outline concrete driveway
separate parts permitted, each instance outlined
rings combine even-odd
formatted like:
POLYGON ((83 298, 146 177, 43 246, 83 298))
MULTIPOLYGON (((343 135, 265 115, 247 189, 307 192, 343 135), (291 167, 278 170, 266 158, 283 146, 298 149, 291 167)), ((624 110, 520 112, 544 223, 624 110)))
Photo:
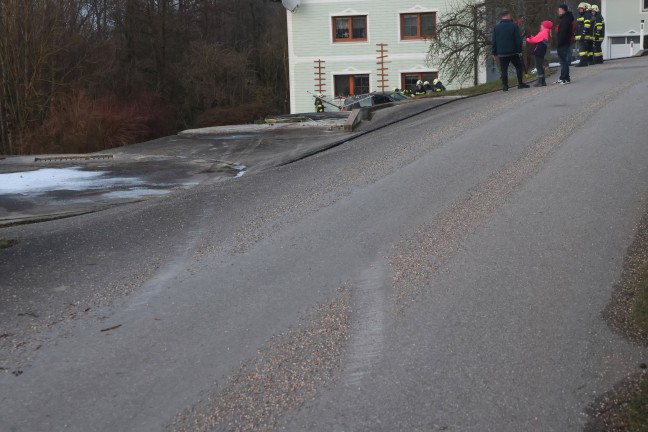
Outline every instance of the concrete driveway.
POLYGON ((647 349, 631 344, 610 329, 601 314, 609 301, 637 223, 645 213, 648 194, 648 149, 645 130, 645 101, 648 96, 648 60, 642 57, 574 71, 571 85, 502 92, 453 102, 354 138, 314 156, 226 181, 210 178, 187 190, 78 217, 0 229, 0 236, 19 243, 0 252, 0 368, 0 429, 14 431, 181 431, 279 430, 302 431, 570 431, 584 428, 587 406, 646 361, 647 349))

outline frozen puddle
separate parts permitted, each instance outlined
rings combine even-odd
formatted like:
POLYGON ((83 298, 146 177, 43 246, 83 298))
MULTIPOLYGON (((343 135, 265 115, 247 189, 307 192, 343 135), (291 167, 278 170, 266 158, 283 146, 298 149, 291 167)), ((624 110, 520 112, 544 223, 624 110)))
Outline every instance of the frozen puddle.
MULTIPOLYGON (((81 192, 94 191, 101 194, 102 199, 132 199, 145 196, 162 195, 169 193, 169 189, 156 189, 144 187, 145 181, 138 177, 110 177, 108 171, 85 171, 76 166, 72 168, 48 168, 22 172, 4 174, 0 174, 0 195, 9 194, 28 196, 42 196, 54 192, 62 192, 66 191, 81 192)), ((71 196, 69 200, 75 200, 71 196)))
POLYGON ((236 175, 236 178, 242 177, 246 172, 247 167, 243 165, 237 165, 233 167, 238 171, 236 175))
POLYGON ((120 191, 114 191, 105 193, 101 195, 103 198, 126 199, 131 199, 146 196, 163 195, 167 194, 170 190, 162 189, 138 188, 131 188, 130 190, 120 191))
POLYGON ((92 189, 104 189, 119 186, 123 186, 143 183, 140 179, 124 177, 118 178, 102 177, 108 172, 104 171, 82 171, 79 167, 61 169, 51 168, 23 172, 0 174, 0 194, 42 194, 53 191, 69 190, 78 191, 92 189))
POLYGON ((225 134, 223 135, 215 134, 199 135, 195 137, 202 140, 241 140, 257 138, 260 135, 249 133, 247 134, 243 133, 240 134, 225 134))

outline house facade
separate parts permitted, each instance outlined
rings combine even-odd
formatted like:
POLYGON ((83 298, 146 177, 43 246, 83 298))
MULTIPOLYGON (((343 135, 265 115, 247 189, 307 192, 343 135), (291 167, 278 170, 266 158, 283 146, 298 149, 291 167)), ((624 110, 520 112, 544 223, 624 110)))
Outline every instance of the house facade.
POLYGON ((601 10, 606 23, 606 38, 603 46, 604 58, 615 58, 628 57, 635 54, 642 49, 648 49, 648 39, 644 35, 643 42, 641 41, 642 29, 642 20, 645 21, 644 25, 648 25, 648 0, 603 0, 601 3, 601 10))
MULTIPOLYGON (((302 0, 294 13, 287 12, 291 113, 312 112, 314 108, 313 94, 323 93, 328 101, 341 105, 345 97, 377 91, 389 91, 395 88, 412 88, 418 80, 431 81, 440 76, 438 68, 427 62, 429 39, 435 36, 437 19, 446 6, 447 0, 302 0)), ((326 111, 336 109, 330 105, 326 105, 326 111)))

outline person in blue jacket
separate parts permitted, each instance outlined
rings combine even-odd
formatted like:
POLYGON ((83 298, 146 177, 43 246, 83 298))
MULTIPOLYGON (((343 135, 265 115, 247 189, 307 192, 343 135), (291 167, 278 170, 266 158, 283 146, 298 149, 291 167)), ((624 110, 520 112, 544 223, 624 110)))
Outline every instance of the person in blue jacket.
POLYGON ((510 11, 503 11, 500 16, 500 22, 494 27, 492 39, 492 54, 495 61, 499 60, 501 72, 501 78, 503 86, 503 91, 508 91, 508 66, 512 63, 516 69, 518 81, 518 88, 529 88, 529 86, 523 82, 523 67, 520 55, 522 52, 522 42, 519 27, 512 21, 510 11))

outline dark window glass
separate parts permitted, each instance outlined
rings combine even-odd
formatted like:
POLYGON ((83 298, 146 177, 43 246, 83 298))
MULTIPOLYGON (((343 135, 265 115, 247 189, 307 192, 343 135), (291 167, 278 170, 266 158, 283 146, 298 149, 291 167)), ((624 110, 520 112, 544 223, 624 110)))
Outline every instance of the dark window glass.
POLYGON ((435 33, 435 14, 431 13, 427 13, 425 14, 421 14, 421 36, 426 37, 433 37, 435 33))
POLYGON ((366 17, 355 17, 352 19, 353 31, 353 39, 367 39, 367 32, 366 17))
POLYGON ((408 37, 416 37, 418 34, 418 15, 403 15, 403 36, 408 37))
POLYGON ((351 92, 350 89, 350 83, 348 75, 336 75, 334 78, 335 93, 336 97, 340 97, 343 98, 349 96, 351 92))
POLYGON ((421 80, 425 82, 426 81, 427 81, 431 84, 433 83, 434 79, 436 79, 438 77, 438 73, 434 72, 431 72, 427 73, 422 73, 421 76, 421 80))
POLYGON ((336 26, 336 39, 347 39, 350 37, 348 23, 348 19, 346 18, 337 18, 336 20, 335 18, 336 26))
POLYGON ((369 93, 369 75, 354 75, 354 95, 369 93))
POLYGON ((416 83, 419 79, 419 75, 417 74, 404 74, 403 78, 404 84, 404 89, 413 90, 415 89, 416 85, 416 83))

